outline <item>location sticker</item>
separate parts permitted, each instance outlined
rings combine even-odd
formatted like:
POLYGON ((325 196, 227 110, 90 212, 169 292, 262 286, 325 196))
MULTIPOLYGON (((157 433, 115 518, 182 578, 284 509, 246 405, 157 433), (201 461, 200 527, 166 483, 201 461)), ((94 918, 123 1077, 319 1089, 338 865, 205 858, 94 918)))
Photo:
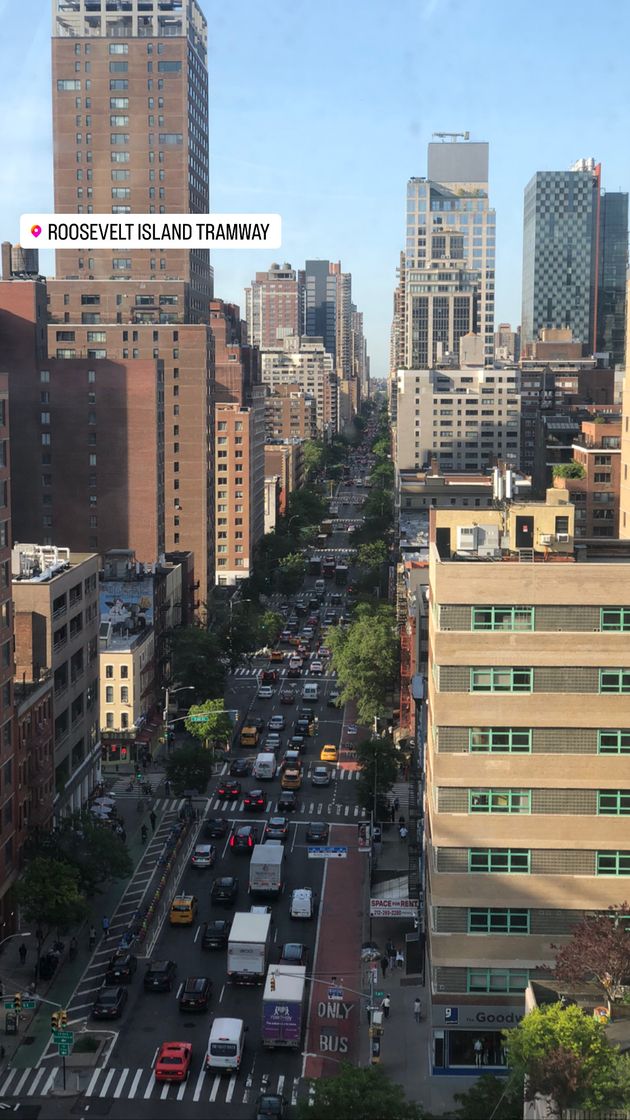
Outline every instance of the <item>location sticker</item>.
POLYGON ((42 230, 40 225, 34 224, 31 228, 31 234, 37 238, 41 234, 42 230))

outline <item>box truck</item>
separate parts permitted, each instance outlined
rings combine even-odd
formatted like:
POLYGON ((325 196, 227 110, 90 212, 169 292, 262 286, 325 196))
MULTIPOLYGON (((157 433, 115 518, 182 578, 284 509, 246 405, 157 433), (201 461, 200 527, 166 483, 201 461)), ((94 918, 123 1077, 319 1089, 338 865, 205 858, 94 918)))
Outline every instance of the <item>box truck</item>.
POLYGON ((229 936, 227 954, 227 972, 229 981, 239 984, 255 984, 263 982, 267 966, 271 934, 271 915, 248 913, 235 913, 229 936))
POLYGON ((262 1046, 269 1049, 281 1048, 300 1049, 305 1012, 306 968, 302 966, 293 966, 281 964, 275 964, 269 967, 264 990, 262 1008, 262 1046))
POLYGON ((281 892, 283 884, 283 869, 284 847, 270 844, 258 844, 253 847, 249 869, 249 892, 253 894, 277 895, 281 892))

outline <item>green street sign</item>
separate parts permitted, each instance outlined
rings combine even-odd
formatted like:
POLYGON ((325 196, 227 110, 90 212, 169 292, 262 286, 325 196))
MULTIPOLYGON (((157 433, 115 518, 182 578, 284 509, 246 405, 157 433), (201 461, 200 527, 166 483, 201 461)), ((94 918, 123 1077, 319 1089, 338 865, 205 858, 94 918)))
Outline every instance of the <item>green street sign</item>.
POLYGON ((195 715, 187 717, 190 723, 207 723, 210 717, 207 715, 195 715))
POLYGON ((58 1055, 62 1057, 69 1057, 71 1049, 71 1045, 67 1043, 58 1043, 58 1055))
POLYGON ((74 1032, 65 1030, 55 1030, 53 1033, 53 1041, 59 1045, 72 1045, 74 1038, 74 1032))
POLYGON ((4 1009, 7 1010, 14 1010, 15 1008, 15 1004, 13 999, 7 1000, 5 998, 4 1003, 4 1009))
POLYGON ((374 992, 374 996, 378 998, 380 998, 384 997, 384 991, 382 990, 375 990, 374 992))
POLYGON ((25 1010, 34 1010, 37 1006, 37 1001, 29 999, 22 999, 22 1008, 25 1010))

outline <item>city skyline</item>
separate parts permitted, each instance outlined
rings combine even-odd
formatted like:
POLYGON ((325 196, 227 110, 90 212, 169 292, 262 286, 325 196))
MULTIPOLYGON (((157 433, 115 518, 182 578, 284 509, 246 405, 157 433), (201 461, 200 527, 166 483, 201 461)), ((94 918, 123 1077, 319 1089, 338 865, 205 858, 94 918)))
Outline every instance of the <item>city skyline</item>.
MULTIPOLYGON (((627 96, 620 67, 609 65, 599 73, 597 103, 575 74, 594 57, 604 57, 609 46, 611 21, 581 22, 586 3, 573 5, 571 27, 563 19, 563 12, 517 4, 509 27, 494 19, 499 4, 461 6, 453 0, 398 5, 398 19, 385 27, 353 2, 336 16, 334 41, 327 34, 326 8, 316 18, 305 5, 280 19, 244 4, 244 34, 202 0, 209 26, 211 207, 216 211, 278 211, 283 215, 284 243, 273 257, 299 268, 308 257, 339 259, 353 276, 353 298, 365 314, 365 329, 375 378, 387 374, 392 298, 398 255, 405 242, 402 209, 407 179, 425 173, 425 148, 434 130, 469 130, 472 138, 490 143, 490 191, 497 214, 496 323, 520 321, 523 196, 525 185, 537 170, 567 169, 577 158, 592 156, 602 163, 605 190, 626 190, 630 183, 630 156, 617 141, 617 120, 627 96), (426 58, 435 57, 443 42, 442 21, 457 12, 458 40, 449 44, 452 75, 429 100, 422 92, 426 58), (505 83, 517 28, 523 77, 535 74, 537 81, 505 83), (472 70, 465 63, 476 43, 501 64, 472 70), (406 28, 401 72, 400 28, 406 28), (611 107, 604 117, 596 115, 604 102, 611 107), (379 63, 364 69, 366 55, 379 63), (567 47, 560 55, 556 49, 559 38, 567 47), (538 29, 544 12, 545 37, 538 29), (285 97, 288 80, 294 96, 285 97)), ((5 32, 1 54, 8 98, 3 129, 8 156, 0 183, 2 238, 17 240, 17 218, 22 211, 53 208, 50 84, 50 9, 39 0, 27 0, 18 8, 0 3, 5 32)), ((273 263, 269 252, 213 252, 216 295, 244 306, 244 290, 255 274, 273 263)), ((617 36, 629 28, 630 13, 614 10, 617 36)), ((42 256, 43 271, 52 275, 52 253, 42 256)))

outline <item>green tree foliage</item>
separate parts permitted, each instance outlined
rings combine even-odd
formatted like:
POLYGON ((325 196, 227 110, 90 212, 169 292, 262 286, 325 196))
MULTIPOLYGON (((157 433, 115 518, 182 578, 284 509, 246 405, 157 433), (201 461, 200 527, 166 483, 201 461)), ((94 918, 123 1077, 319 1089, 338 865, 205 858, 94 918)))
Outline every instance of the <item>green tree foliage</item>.
POLYGON ((175 795, 181 795, 188 790, 197 790, 200 794, 204 793, 213 771, 213 753, 202 746, 192 745, 183 746, 172 751, 166 762, 166 776, 172 787, 175 795))
POLYGON ((303 445, 304 466, 305 476, 308 480, 315 474, 322 469, 324 462, 325 455, 323 441, 319 440, 307 440, 303 445))
POLYGON ((324 1077, 313 1083, 314 1096, 308 1100, 302 1100, 297 1109, 298 1120, 345 1120, 352 1117, 362 1120, 421 1120, 424 1114, 419 1105, 406 1099, 402 1087, 393 1082, 379 1066, 358 1068, 344 1062, 335 1077, 324 1077))
POLYGON ((560 1002, 536 1008, 524 1017, 517 1027, 504 1032, 512 1083, 519 1086, 525 1081, 526 1098, 531 1101, 538 1094, 552 1098, 559 1112, 569 1107, 596 1108, 614 1108, 621 1104, 628 1071, 627 1059, 620 1056, 619 1051, 608 1043, 603 1025, 576 1005, 564 1005, 560 1002))
POLYGON ((227 670, 224 648, 219 633, 199 627, 187 627, 171 631, 172 647, 172 660, 174 676, 180 686, 192 686, 194 693, 190 698, 202 700, 209 695, 215 695, 222 692, 227 670))
POLYGON ((354 620, 347 629, 336 627, 329 636, 329 643, 344 702, 350 699, 356 700, 359 719, 365 723, 371 723, 373 719, 385 706, 388 691, 393 685, 398 663, 398 642, 395 630, 393 609, 386 605, 381 605, 375 608, 368 604, 360 604, 354 613, 354 620))
POLYGON ((382 819, 387 797, 393 786, 398 773, 398 754, 391 740, 387 738, 365 740, 357 745, 356 755, 360 770, 357 791, 359 803, 362 807, 369 810, 374 806, 376 793, 377 817, 382 819))
POLYGON ((495 1120, 522 1120, 523 1112, 523 1087, 506 1082, 505 1078, 498 1078, 490 1074, 484 1074, 479 1077, 471 1088, 465 1092, 453 1094, 458 1107, 451 1115, 454 1120, 479 1120, 483 1117, 491 1117, 495 1120))
POLYGON ((372 445, 372 451, 377 459, 387 459, 391 452, 391 445, 388 433, 378 436, 374 441, 372 445))
POLYGON ((378 539, 367 543, 360 545, 358 549, 357 560, 359 566, 370 579, 374 583, 380 575, 383 566, 387 560, 387 547, 384 541, 378 539))
POLYGON ((57 859, 62 859, 79 872, 79 888, 89 896, 94 895, 102 885, 111 879, 125 878, 133 872, 133 864, 125 843, 107 825, 97 820, 87 811, 66 817, 52 835, 57 859))
POLYGON ((222 698, 207 700, 203 704, 191 706, 184 724, 190 735, 198 739, 206 745, 230 742, 233 731, 233 724, 230 714, 225 710, 225 704, 222 698), (194 717, 203 717, 203 722, 191 719, 194 717))
POLYGON ((88 914, 88 905, 85 897, 81 891, 79 870, 62 861, 38 855, 28 863, 17 884, 17 893, 23 916, 27 924, 35 924, 58 930, 63 930, 83 920, 88 914))
POLYGON ((278 586, 283 593, 290 595, 299 589, 303 582, 306 572, 306 564, 304 558, 297 553, 287 555, 278 562, 277 573, 278 586))
POLYGON ((625 902, 619 905, 609 907, 607 911, 583 918, 573 929, 571 937, 567 944, 559 948, 555 966, 555 973, 558 978, 571 982, 594 979, 600 984, 609 999, 613 999, 618 989, 630 975, 630 906, 625 902))
POLYGON ((553 478, 573 478, 577 479, 584 478, 586 474, 585 468, 580 463, 574 462, 564 464, 554 464, 553 469, 553 478))
MULTIPOLYGON (((293 518, 297 518, 297 527, 304 527, 317 524, 327 515, 327 505, 319 492, 312 488, 304 488, 294 491, 289 495, 287 513, 287 528, 293 518)), ((292 531, 295 535, 296 529, 292 527, 292 531)), ((296 520, 292 525, 296 527, 296 520)))
POLYGON ((379 489, 389 490, 393 490, 395 479, 395 470, 394 465, 389 459, 376 464, 372 470, 370 478, 374 486, 379 489))

